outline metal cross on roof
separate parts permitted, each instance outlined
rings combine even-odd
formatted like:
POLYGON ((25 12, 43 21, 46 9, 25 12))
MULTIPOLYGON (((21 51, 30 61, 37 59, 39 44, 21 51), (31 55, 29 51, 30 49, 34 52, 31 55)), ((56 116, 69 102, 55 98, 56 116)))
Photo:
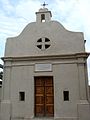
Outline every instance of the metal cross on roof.
POLYGON ((49 5, 44 2, 42 5, 44 9, 46 5, 49 5))

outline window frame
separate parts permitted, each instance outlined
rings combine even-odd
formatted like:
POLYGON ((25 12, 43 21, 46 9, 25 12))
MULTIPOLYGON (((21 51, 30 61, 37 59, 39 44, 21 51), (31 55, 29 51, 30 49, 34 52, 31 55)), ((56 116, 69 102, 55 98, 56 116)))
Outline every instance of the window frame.
POLYGON ((65 101, 69 101, 69 91, 68 90, 64 90, 63 93, 63 100, 65 101))
POLYGON ((25 92, 24 91, 20 91, 19 94, 19 101, 25 101, 25 92))

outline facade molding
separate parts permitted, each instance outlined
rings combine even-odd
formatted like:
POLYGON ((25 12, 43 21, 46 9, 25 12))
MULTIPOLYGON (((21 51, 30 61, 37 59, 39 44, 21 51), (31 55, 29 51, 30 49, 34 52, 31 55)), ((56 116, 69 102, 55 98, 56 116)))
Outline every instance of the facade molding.
POLYGON ((12 61, 10 62, 19 61, 33 61, 34 60, 35 61, 40 60, 38 61, 43 60, 52 60, 56 59, 54 60, 61 59, 75 59, 84 58, 88 58, 88 57, 90 54, 90 53, 84 52, 86 53, 82 53, 68 54, 54 55, 46 55, 42 56, 44 55, 40 56, 29 56, 19 57, 17 56, 13 57, 15 56, 9 57, 2 57, 2 59, 4 62, 7 61, 12 61))

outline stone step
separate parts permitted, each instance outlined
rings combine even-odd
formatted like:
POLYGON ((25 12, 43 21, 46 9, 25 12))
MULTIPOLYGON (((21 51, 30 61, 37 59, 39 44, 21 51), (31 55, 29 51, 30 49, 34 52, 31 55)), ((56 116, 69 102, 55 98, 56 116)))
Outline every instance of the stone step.
POLYGON ((78 120, 78 118, 74 117, 76 118, 45 118, 41 117, 43 118, 14 118, 10 120, 78 120))

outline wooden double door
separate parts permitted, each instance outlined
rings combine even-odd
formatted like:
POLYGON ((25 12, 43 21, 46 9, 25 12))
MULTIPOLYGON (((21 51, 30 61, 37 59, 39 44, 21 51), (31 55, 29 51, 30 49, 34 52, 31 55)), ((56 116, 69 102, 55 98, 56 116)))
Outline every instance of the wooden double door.
POLYGON ((40 117, 44 117, 42 116, 49 117, 53 117, 54 115, 54 92, 53 81, 53 77, 35 77, 35 116, 40 117))

